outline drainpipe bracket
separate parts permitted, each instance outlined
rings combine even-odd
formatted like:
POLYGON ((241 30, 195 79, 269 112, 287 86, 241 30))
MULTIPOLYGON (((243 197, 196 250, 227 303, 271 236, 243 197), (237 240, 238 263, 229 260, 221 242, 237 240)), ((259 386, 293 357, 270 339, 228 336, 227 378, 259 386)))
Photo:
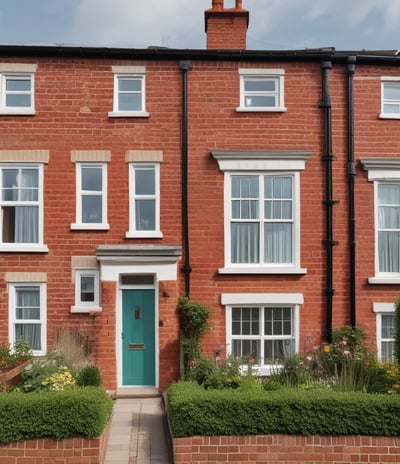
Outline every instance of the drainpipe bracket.
POLYGON ((330 199, 332 200, 324 200, 323 203, 325 205, 334 206, 335 204, 339 204, 340 202, 340 200, 336 200, 330 199))
POLYGON ((327 246, 337 246, 339 243, 339 241, 335 240, 323 240, 322 243, 327 246))

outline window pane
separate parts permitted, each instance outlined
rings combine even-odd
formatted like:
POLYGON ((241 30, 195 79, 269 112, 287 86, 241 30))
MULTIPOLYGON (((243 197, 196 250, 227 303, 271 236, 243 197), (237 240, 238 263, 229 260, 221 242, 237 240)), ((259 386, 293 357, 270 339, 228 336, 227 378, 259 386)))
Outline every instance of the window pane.
POLYGON ((398 84, 390 83, 392 84, 384 84, 383 93, 385 101, 386 100, 400 100, 400 85, 398 84))
POLYGON ((41 324, 15 324, 15 340, 23 338, 28 343, 32 350, 41 350, 41 324))
POLYGON ((138 94, 123 93, 118 95, 118 110, 121 111, 141 111, 142 109, 142 94, 138 93, 138 94))
POLYGON ((293 261, 292 250, 292 223, 266 223, 264 231, 265 249, 265 256, 264 258, 266 263, 290 263, 293 261))
POLYGON ((136 200, 135 205, 136 229, 139 230, 155 230, 155 200, 136 200))
POLYGON ((31 105, 31 98, 30 94, 6 94, 6 107, 22 107, 29 108, 31 105))
POLYGON ((276 79, 267 79, 247 78, 244 82, 244 88, 246 92, 274 92, 276 89, 276 83, 277 85, 276 79))
POLYGON ((246 96, 245 99, 245 106, 248 107, 273 107, 277 106, 276 103, 276 98, 277 97, 273 96, 251 95, 253 96, 246 96))
POLYGON ((395 342, 392 341, 388 342, 382 342, 381 345, 381 351, 382 353, 381 360, 385 362, 393 362, 394 360, 394 343, 395 342))
POLYGON ((82 223, 95 223, 99 224, 102 223, 102 198, 100 195, 92 196, 82 195, 82 223))
POLYGON ((140 78, 119 78, 118 81, 118 90, 121 92, 141 92, 142 88, 142 79, 140 78))
POLYGON ((379 270, 381 272, 400 272, 400 232, 382 232, 382 231, 378 233, 378 248, 379 270))
POLYGON ((384 104, 383 109, 384 109, 384 113, 399 113, 400 111, 400 105, 398 104, 384 104))
POLYGON ((30 79, 10 78, 6 78, 6 91, 30 91, 31 89, 31 83, 30 79))
POLYGON ((295 345, 294 340, 290 339, 284 340, 264 340, 264 363, 277 363, 281 362, 285 359, 294 355, 295 353, 295 345))
POLYGON ((82 179, 82 190, 88 191, 92 191, 101 192, 102 190, 102 167, 82 167, 82 173, 81 171, 82 179))
POLYGON ((95 286, 95 277, 93 276, 81 276, 80 284, 81 286, 81 302, 94 302, 95 300, 95 292, 94 294, 95 286))
POLYGON ((135 169, 135 193, 138 195, 155 195, 155 169, 151 168, 149 169, 135 169))
POLYGON ((394 332, 395 316, 393 315, 382 315, 381 318, 382 324, 381 337, 385 339, 392 338, 394 337, 394 332))
POLYGON ((232 263, 259 263, 259 223, 231 223, 231 259, 232 263))
POLYGON ((242 339, 238 340, 232 340, 232 353, 235 358, 252 358, 259 363, 261 356, 260 350, 261 346, 260 344, 260 340, 251 340, 242 339))
POLYGON ((17 182, 18 170, 16 169, 2 169, 2 183, 3 187, 2 196, 2 200, 7 201, 11 201, 18 200, 18 180, 17 182))
POLYGON ((40 319, 40 292, 39 288, 35 287, 30 287, 22 288, 16 288, 16 319, 21 320, 40 319))

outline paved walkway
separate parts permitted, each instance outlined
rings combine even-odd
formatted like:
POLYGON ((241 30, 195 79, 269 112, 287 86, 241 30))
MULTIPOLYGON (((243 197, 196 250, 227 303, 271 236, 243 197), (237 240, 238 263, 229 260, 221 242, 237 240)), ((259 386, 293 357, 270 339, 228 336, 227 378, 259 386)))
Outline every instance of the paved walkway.
POLYGON ((119 398, 115 401, 104 464, 168 464, 172 462, 169 457, 169 450, 165 424, 163 403, 161 397, 153 398, 119 398))

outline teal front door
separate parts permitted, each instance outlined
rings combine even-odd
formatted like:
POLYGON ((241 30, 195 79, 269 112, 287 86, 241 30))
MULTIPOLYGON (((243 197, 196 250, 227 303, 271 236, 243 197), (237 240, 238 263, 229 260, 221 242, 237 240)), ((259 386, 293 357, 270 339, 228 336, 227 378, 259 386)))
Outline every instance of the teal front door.
POLYGON ((123 386, 155 386, 155 291, 150 289, 148 290, 123 290, 122 297, 122 381, 123 386))

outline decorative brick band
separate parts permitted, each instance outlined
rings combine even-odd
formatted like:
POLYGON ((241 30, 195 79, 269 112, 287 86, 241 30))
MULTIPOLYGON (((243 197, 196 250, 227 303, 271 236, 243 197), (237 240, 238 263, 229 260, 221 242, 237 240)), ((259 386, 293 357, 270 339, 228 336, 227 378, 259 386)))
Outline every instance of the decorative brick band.
POLYGON ((400 437, 341 436, 311 436, 281 435, 272 435, 207 437, 199 436, 173 439, 174 463, 197 464, 204 464, 210 462, 254 463, 275 464, 283 464, 289 462, 297 462, 319 464, 334 464, 340 462, 348 464, 355 463, 400 463, 400 437))

